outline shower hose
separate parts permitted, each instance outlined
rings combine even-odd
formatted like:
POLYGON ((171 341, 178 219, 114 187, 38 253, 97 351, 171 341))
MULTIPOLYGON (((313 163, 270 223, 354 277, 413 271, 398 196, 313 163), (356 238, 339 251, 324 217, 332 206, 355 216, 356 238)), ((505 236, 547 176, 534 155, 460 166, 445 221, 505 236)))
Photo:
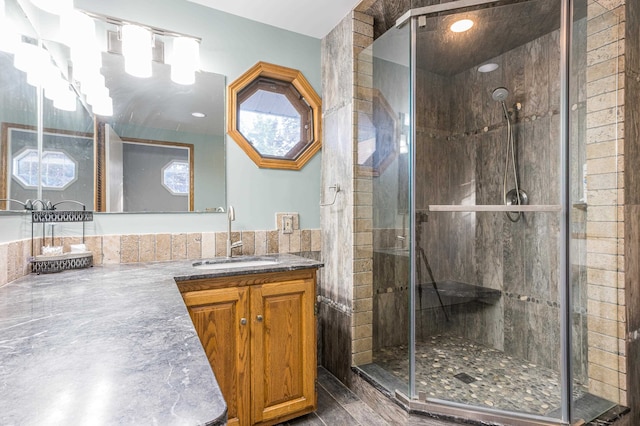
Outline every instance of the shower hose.
MULTIPOLYGON (((505 158, 505 163, 503 179, 503 200, 505 205, 509 205, 507 197, 507 178, 509 167, 509 160, 511 160, 514 178, 515 187, 515 191, 517 199, 517 205, 521 205, 522 201, 520 197, 520 191, 518 179, 515 151, 513 132, 510 117, 505 102, 502 100, 502 106, 505 117, 507 121, 507 146, 505 158)), ((522 212, 505 212, 509 220, 513 222, 517 222, 521 218, 522 212)))

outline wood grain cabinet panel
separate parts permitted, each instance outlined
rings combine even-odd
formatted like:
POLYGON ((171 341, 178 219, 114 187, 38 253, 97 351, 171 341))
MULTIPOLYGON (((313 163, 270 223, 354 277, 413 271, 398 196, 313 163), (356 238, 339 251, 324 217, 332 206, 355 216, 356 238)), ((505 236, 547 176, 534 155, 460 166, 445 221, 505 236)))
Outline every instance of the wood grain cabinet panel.
POLYGON ((196 330, 213 370, 226 402, 228 413, 228 425, 248 425, 248 416, 250 408, 250 394, 243 390, 250 387, 249 362, 250 347, 248 318, 249 312, 248 288, 224 288, 188 293, 183 295, 196 330))
POLYGON ((269 274, 257 279, 254 275, 179 283, 179 287, 201 341, 226 400, 230 425, 272 425, 313 411, 318 407, 315 387, 317 366, 316 344, 315 291, 315 268, 305 272, 269 274))

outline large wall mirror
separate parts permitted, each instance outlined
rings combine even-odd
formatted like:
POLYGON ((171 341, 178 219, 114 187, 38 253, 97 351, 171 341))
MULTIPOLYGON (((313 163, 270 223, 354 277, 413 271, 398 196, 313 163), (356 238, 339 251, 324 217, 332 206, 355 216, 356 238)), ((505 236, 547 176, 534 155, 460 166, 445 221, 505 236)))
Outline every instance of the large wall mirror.
MULTIPOLYGON (((2 128, 0 151, 0 199, 41 199, 55 203, 64 200, 76 200, 86 205, 87 209, 106 212, 144 212, 223 211, 226 204, 224 115, 225 97, 225 77, 220 75, 201 71, 196 73, 195 83, 188 85, 174 83, 170 77, 170 66, 164 63, 165 55, 159 55, 152 64, 152 76, 148 78, 133 77, 125 72, 123 55, 109 51, 109 38, 118 33, 118 26, 107 20, 96 19, 96 31, 103 40, 101 75, 113 101, 113 114, 95 115, 77 84, 69 48, 59 40, 61 19, 36 7, 27 0, 5 0, 4 22, 11 22, 19 36, 18 42, 40 48, 49 55, 47 61, 58 66, 57 74, 73 83, 75 98, 72 105, 60 105, 50 99, 44 85, 33 81, 17 57, 20 53, 0 44, 0 121, 2 128)), ((0 202, 0 210, 22 210, 20 203, 0 202)), ((155 43, 163 48, 163 37, 156 36, 155 43)))
POLYGON ((225 180, 224 115, 225 77, 217 74, 205 72, 196 72, 196 82, 191 85, 179 85, 170 80, 170 66, 153 61, 153 77, 148 79, 134 77, 124 72, 124 57, 111 53, 103 53, 103 72, 113 100, 114 116, 98 118, 97 147, 99 163, 105 165, 102 174, 98 173, 96 196, 96 211, 148 211, 152 212, 191 211, 220 211, 225 205, 225 180), (189 185, 178 190, 171 189, 174 185, 166 181, 169 175, 189 185))

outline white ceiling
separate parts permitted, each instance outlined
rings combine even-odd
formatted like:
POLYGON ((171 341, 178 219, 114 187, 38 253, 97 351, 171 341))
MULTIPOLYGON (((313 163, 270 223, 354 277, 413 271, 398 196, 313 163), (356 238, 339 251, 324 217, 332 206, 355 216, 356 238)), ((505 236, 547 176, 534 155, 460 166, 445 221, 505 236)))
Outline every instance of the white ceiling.
POLYGON ((252 20, 320 39, 329 33, 361 0, 187 0, 198 4, 252 20))

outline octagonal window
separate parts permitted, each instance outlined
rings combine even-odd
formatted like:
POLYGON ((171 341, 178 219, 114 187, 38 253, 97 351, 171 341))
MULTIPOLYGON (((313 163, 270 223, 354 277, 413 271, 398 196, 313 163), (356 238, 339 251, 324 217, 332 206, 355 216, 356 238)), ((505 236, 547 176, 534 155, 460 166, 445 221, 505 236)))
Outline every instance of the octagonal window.
POLYGON ((264 157, 280 157, 288 159, 295 159, 311 141, 311 109, 303 100, 300 94, 290 84, 268 79, 259 78, 238 94, 239 107, 238 124, 238 129, 260 155, 264 157))
POLYGON ((229 110, 228 133, 259 167, 289 169, 299 169, 320 149, 320 99, 299 71, 287 68, 260 62, 229 86, 229 110))
POLYGON ((167 164, 162 170, 162 185, 171 193, 175 195, 189 195, 190 175, 189 162, 174 160, 167 164))
MULTIPOLYGON (((52 189, 64 189, 77 179, 77 164, 75 160, 62 151, 44 151, 42 155, 41 168, 41 184, 43 188, 52 189)), ((27 188, 36 188, 38 185, 38 163, 39 165, 38 152, 36 149, 24 149, 13 158, 13 168, 12 173, 15 179, 23 186, 27 188)))

